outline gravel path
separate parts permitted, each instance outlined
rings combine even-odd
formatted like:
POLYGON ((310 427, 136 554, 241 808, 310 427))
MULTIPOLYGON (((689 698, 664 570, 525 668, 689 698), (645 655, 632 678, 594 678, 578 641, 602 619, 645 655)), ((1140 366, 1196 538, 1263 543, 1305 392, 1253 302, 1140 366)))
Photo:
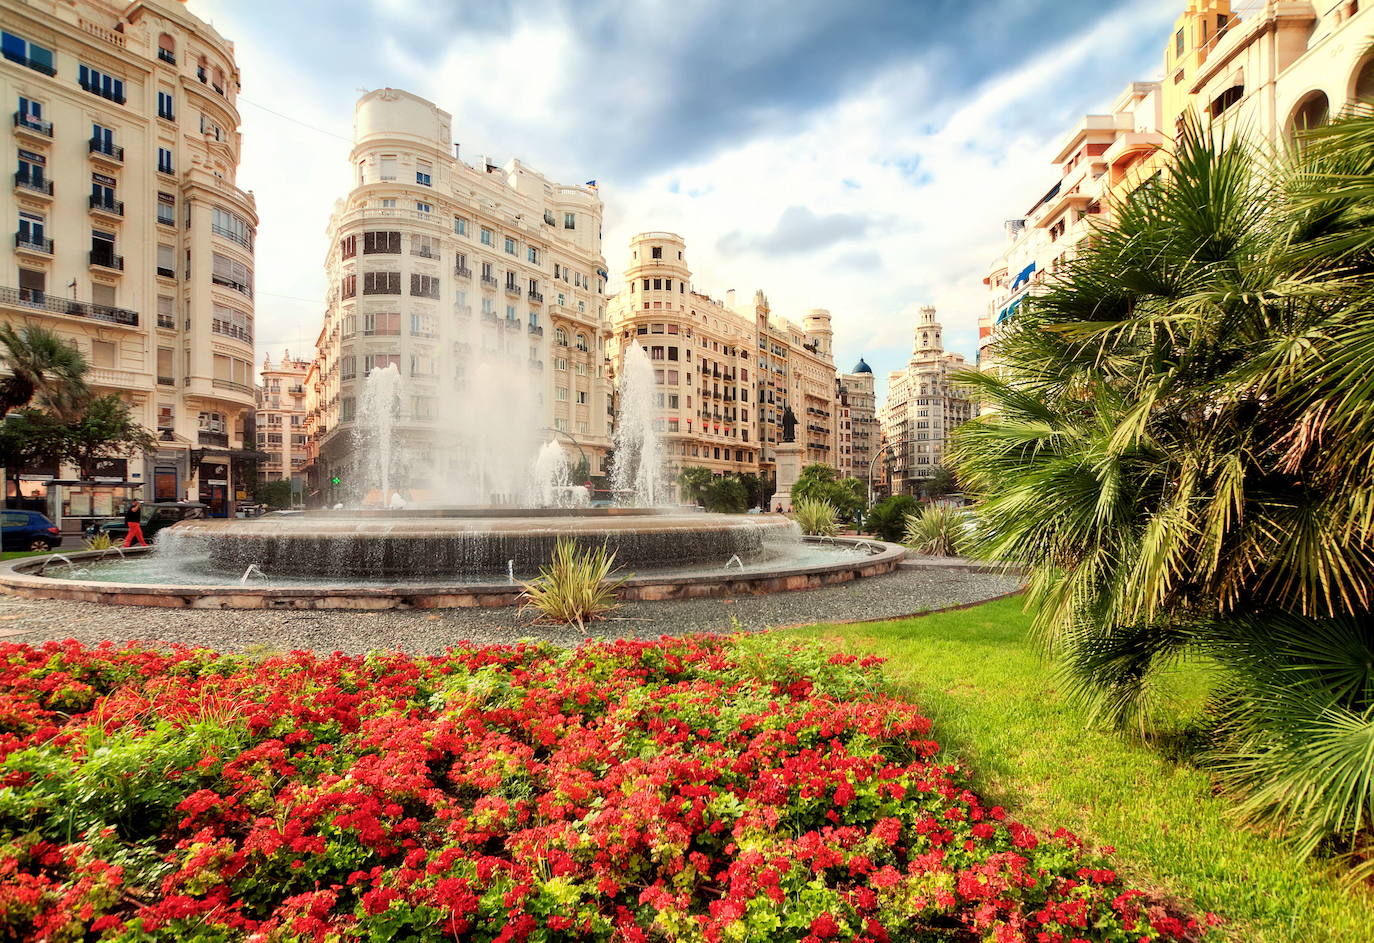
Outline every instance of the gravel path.
MULTIPOLYGON (((354 653, 395 649, 420 653, 437 652, 464 639, 479 643, 501 643, 530 638, 574 645, 584 637, 573 627, 534 625, 514 608, 478 609, 353 611, 263 610, 193 610, 113 606, 90 603, 0 596, 0 641, 34 644, 70 638, 85 642, 142 640, 202 646, 224 651, 308 649, 354 653)), ((733 598, 626 604, 610 619, 591 626, 591 635, 602 637, 638 637, 732 631, 734 619, 744 629, 757 630, 780 626, 897 617, 985 600, 1014 591, 1021 582, 1017 577, 905 564, 895 573, 819 590, 733 598)))

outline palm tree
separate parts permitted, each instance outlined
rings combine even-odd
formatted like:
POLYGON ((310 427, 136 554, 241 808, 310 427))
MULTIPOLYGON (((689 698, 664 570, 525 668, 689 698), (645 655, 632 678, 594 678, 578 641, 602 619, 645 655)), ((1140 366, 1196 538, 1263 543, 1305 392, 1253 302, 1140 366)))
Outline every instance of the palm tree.
POLYGON ((34 402, 41 408, 68 422, 79 416, 90 395, 83 377, 87 367, 85 359, 76 347, 45 328, 28 324, 17 331, 9 323, 0 324, 0 360, 9 372, 0 379, 0 416, 34 402))
POLYGON ((1374 418, 1374 160, 1374 118, 1365 114, 1308 137, 1291 153, 1273 161, 1192 125, 1182 134, 1168 178, 1137 190, 1054 286, 1028 304, 996 346, 1000 373, 963 376, 996 411, 958 430, 953 455, 961 481, 980 498, 981 554, 1028 563, 1035 629, 1064 663, 1086 701, 1115 723, 1147 725, 1162 670, 1178 659, 1203 653, 1224 667, 1227 681, 1217 690, 1211 761, 1251 815, 1292 826, 1308 852, 1335 836, 1351 852, 1374 841, 1374 418))

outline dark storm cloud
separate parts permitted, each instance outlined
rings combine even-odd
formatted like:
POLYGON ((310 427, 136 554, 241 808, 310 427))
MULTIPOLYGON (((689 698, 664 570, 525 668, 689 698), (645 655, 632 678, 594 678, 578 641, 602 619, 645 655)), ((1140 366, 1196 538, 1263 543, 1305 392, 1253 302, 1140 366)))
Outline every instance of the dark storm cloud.
POLYGON ((807 253, 866 235, 874 225, 874 220, 859 214, 833 214, 819 216, 806 207, 794 205, 784 210, 775 227, 767 233, 751 234, 736 230, 725 235, 718 242, 718 250, 725 254, 748 252, 775 256, 807 253))

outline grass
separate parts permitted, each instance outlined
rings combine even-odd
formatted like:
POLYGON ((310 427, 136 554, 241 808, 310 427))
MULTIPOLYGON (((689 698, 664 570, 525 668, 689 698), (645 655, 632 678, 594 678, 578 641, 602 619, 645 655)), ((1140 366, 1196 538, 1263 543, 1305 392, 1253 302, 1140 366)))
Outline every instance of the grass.
MULTIPOLYGON (((1297 861, 1279 841, 1236 825, 1227 799, 1214 794, 1206 774, 1190 766, 1171 763, 1156 749, 1086 725, 1083 715, 1065 698, 1054 672, 1027 637, 1028 621, 1017 598, 964 610, 890 622, 816 626, 787 630, 781 636, 834 638, 846 649, 880 654, 899 692, 921 705, 936 724, 935 739, 973 770, 983 794, 1037 829, 1065 826, 1097 847, 1115 846, 1115 866, 1135 882, 1224 917, 1227 939, 1249 943, 1369 942, 1374 939, 1374 892, 1343 889, 1335 872, 1318 863, 1297 861)), ((1199 668, 1178 676, 1176 709, 1183 715, 1202 701, 1208 680, 1199 668)))
POLYGON ((0 554, 0 560, 8 560, 26 557, 45 555, 56 552, 61 552, 65 549, 70 553, 72 548, 54 548, 56 549, 45 551, 5 551, 0 554))

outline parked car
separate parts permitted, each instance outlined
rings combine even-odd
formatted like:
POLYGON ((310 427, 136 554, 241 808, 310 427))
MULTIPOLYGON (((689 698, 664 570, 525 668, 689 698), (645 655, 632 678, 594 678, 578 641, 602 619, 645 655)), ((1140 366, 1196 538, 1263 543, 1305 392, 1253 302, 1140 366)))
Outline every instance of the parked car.
MULTIPOLYGON (((208 506, 201 502, 157 502, 143 505, 142 531, 146 539, 152 542, 157 532, 182 520, 203 518, 207 516, 208 506)), ((89 538, 99 533, 108 534, 113 540, 122 541, 128 534, 127 524, 121 519, 101 522, 86 528, 86 534, 89 538)))
POLYGON ((47 517, 39 512, 23 510, 4 510, 0 515, 3 536, 2 543, 4 551, 45 551, 62 545, 62 536, 59 528, 47 517))

